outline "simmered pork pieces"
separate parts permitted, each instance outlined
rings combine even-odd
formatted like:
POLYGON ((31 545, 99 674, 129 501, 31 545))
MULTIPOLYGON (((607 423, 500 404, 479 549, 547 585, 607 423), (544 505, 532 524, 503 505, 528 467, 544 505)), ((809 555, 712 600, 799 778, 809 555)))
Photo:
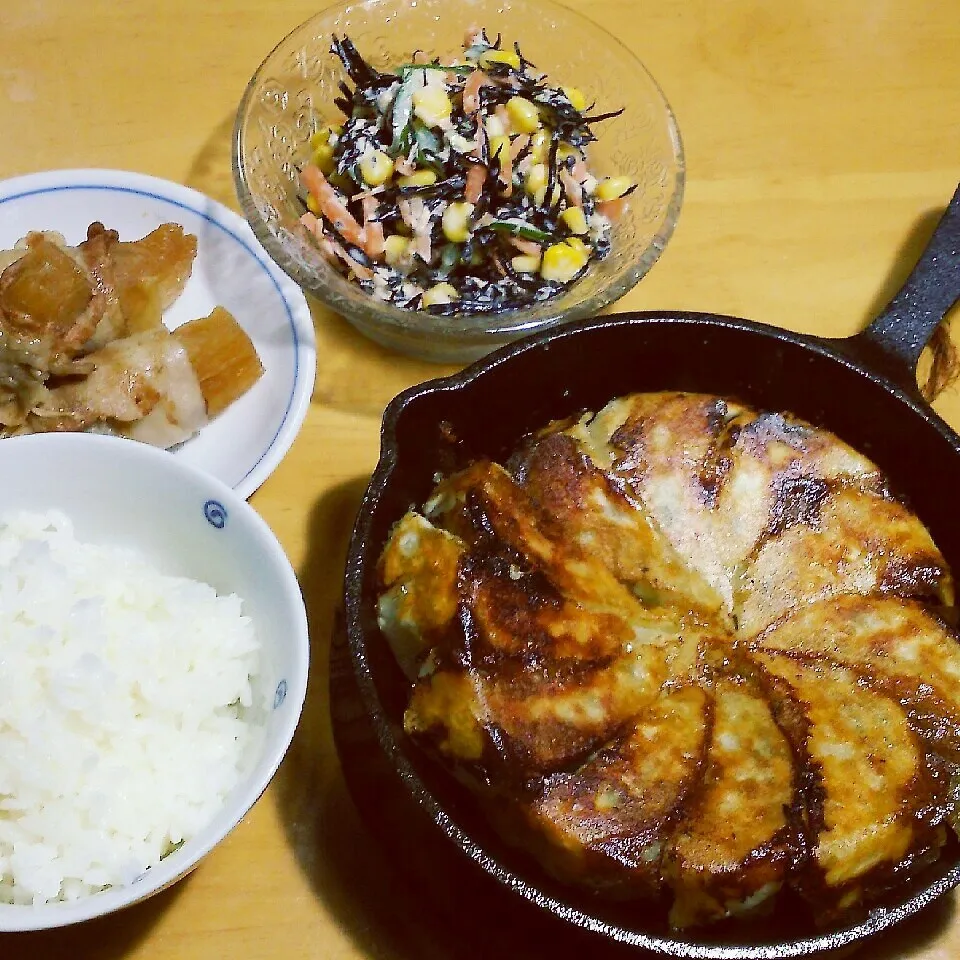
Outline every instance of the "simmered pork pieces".
POLYGON ((254 384, 263 371, 251 340, 232 316, 222 307, 171 332, 163 323, 163 313, 180 295, 190 277, 198 242, 175 224, 164 224, 138 241, 121 242, 117 233, 94 222, 79 247, 68 247, 56 233, 29 233, 20 246, 0 259, 0 437, 40 432, 94 430, 125 435, 167 448, 189 438, 254 384))
POLYGON ((848 919, 940 855, 954 810, 949 786, 960 756, 960 644, 946 624, 954 608, 953 576, 923 523, 893 496, 876 466, 831 434, 783 413, 759 413, 718 397, 666 392, 619 397, 597 413, 550 425, 524 441, 503 466, 482 460, 442 480, 419 512, 411 510, 396 524, 381 558, 380 625, 412 684, 404 725, 408 735, 477 790, 502 831, 560 879, 609 897, 666 900, 673 927, 702 925, 767 910, 786 889, 805 897, 814 919, 826 924, 848 919))

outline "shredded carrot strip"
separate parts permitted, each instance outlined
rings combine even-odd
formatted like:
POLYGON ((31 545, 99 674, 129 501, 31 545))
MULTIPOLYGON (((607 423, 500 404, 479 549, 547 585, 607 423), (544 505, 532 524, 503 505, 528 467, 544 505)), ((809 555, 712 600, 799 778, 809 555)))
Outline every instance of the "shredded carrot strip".
POLYGON ((482 119, 477 122, 477 132, 475 136, 476 147, 471 151, 471 155, 478 160, 482 158, 485 146, 487 143, 487 136, 482 119))
POLYGON ((328 240, 333 250, 355 276, 362 280, 368 280, 372 279, 374 275, 372 270, 352 258, 344 248, 338 243, 332 240, 328 240))
POLYGON ((322 235, 322 228, 318 219, 312 212, 305 212, 300 218, 300 223, 312 233, 318 236, 322 235))
POLYGON ((625 197, 621 197, 616 199, 607 201, 601 201, 596 204, 596 210, 613 222, 617 221, 623 214, 626 210, 629 204, 629 198, 625 197))
POLYGON ((465 189, 465 201, 475 205, 482 195, 483 186, 486 180, 488 172, 487 167, 482 164, 477 163, 471 165, 467 175, 465 189))
POLYGON ((338 266, 338 256, 333 243, 324 231, 322 223, 314 214, 307 212, 301 216, 300 221, 317 239, 318 245, 326 260, 334 266, 338 266))
POLYGON ((508 242, 522 253, 527 255, 539 257, 542 253, 541 245, 533 241, 518 237, 510 236, 508 242))
POLYGON ((368 190, 353 195, 352 200, 363 200, 369 197, 374 197, 384 192, 385 189, 382 185, 373 187, 368 190))
POLYGON ((582 159, 578 159, 573 166, 571 170, 571 174, 576 181, 581 184, 590 177, 590 173, 582 159))
POLYGON ((326 179, 320 169, 313 164, 306 164, 301 172, 301 178, 306 188, 314 197, 321 211, 334 228, 347 242, 365 250, 366 240, 362 227, 348 210, 333 187, 326 179))
POLYGON ((511 143, 510 150, 511 160, 515 160, 520 153, 526 148, 530 141, 530 137, 526 134, 523 134, 513 139, 511 143))
POLYGON ((366 253, 373 259, 379 260, 383 257, 385 246, 385 237, 382 225, 379 221, 372 221, 365 227, 367 238, 366 253))
POLYGON ((493 85, 493 81, 481 70, 477 69, 470 74, 464 85, 462 97, 462 105, 464 113, 468 115, 475 113, 479 107, 479 91, 483 85, 493 85))
POLYGON ((571 205, 578 207, 582 207, 582 189, 580 185, 567 170, 560 170, 559 177, 563 185, 565 194, 571 205))
POLYGON ((385 239, 382 224, 374 219, 379 203, 374 195, 366 194, 362 200, 362 206, 364 217, 363 229, 366 239, 366 252, 371 258, 379 260, 383 256, 385 239))

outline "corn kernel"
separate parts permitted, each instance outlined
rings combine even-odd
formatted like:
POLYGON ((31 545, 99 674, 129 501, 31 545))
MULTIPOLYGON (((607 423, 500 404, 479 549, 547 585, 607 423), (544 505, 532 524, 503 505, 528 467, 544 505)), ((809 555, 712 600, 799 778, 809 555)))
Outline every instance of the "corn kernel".
POLYGON ((534 163, 528 170, 525 179, 525 189, 527 193, 534 197, 538 205, 543 201, 545 194, 547 179, 547 169, 545 164, 541 163, 534 163))
POLYGON ((397 182, 400 186, 409 187, 428 186, 434 184, 437 180, 437 175, 433 170, 427 169, 419 169, 408 175, 400 177, 397 182))
MULTIPOLYGON (((530 167, 525 178, 525 188, 538 206, 542 206, 546 199, 546 192, 548 175, 546 164, 537 162, 530 167)), ((559 203, 562 191, 559 183, 555 183, 550 198, 550 206, 555 206, 559 203)))
POLYGON ((593 195, 600 201, 608 201, 618 199, 632 186, 632 182, 629 177, 623 176, 605 178, 599 182, 593 195))
POLYGON ((371 186, 378 186, 386 182, 393 173, 394 165, 393 161, 384 151, 376 150, 365 153, 361 158, 359 164, 360 172, 365 182, 371 186))
POLYGON ((413 93, 412 100, 414 108, 414 114, 425 124, 431 128, 439 125, 450 116, 452 109, 452 104, 448 95, 442 87, 434 85, 429 85, 420 88, 413 93))
POLYGON ((323 143, 314 149, 311 159, 314 165, 318 167, 323 174, 329 174, 335 169, 334 150, 333 146, 328 143, 323 143))
POLYGON ((534 103, 524 97, 514 96, 509 99, 506 104, 506 110, 515 131, 521 133, 531 134, 538 130, 540 126, 539 114, 534 103))
POLYGON ((579 235, 585 234, 588 229, 585 215, 583 211, 580 207, 569 207, 560 214, 560 218, 564 223, 571 233, 579 235))
POLYGON ((557 157, 559 162, 563 162, 570 158, 579 159, 581 155, 577 149, 565 142, 561 142, 558 147, 557 157))
POLYGON ((319 216, 321 212, 321 208, 317 199, 312 193, 308 193, 306 200, 306 205, 308 210, 315 215, 319 216))
POLYGON ((384 245, 384 258, 387 264, 392 267, 396 267, 400 262, 406 253, 411 242, 409 238, 396 234, 391 234, 385 238, 384 245))
POLYGON ((312 149, 328 143, 332 139, 336 141, 342 133, 342 126, 334 124, 328 124, 315 131, 311 136, 309 142, 312 149))
POLYGON ((455 288, 449 283, 442 282, 435 285, 423 293, 421 301, 421 305, 425 307, 437 304, 448 304, 460 298, 455 288))
POLYGON ((519 255, 511 258, 511 267, 518 273, 535 273, 539 270, 541 262, 541 257, 533 255, 519 255))
POLYGON ((509 137, 502 135, 497 135, 490 138, 489 143, 489 154, 491 158, 495 158, 505 151, 508 155, 510 148, 510 142, 509 137))
POLYGON ((506 128, 500 117, 495 114, 490 114, 485 121, 485 129, 488 137, 492 138, 506 134, 506 128))
POLYGON ((449 204, 443 213, 441 222, 444 235, 450 242, 461 243, 466 242, 470 235, 469 220, 474 208, 473 204, 465 202, 455 202, 449 204))
POLYGON ((478 63, 482 68, 486 68, 492 64, 503 63, 507 64, 514 69, 520 69, 520 57, 514 52, 499 50, 488 49, 481 54, 478 59, 478 63))
POLYGON ((531 154, 533 161, 539 163, 545 161, 549 153, 551 142, 550 134, 545 130, 541 129, 532 135, 530 146, 531 154))
POLYGON ((583 111, 587 106, 587 101, 585 95, 577 87, 563 86, 561 89, 576 111, 583 111))
POLYGON ((578 237, 574 236, 565 239, 566 244, 583 256, 584 260, 589 259, 590 249, 587 244, 578 237))
POLYGON ((551 245, 543 252, 540 273, 544 280, 558 281, 562 283, 570 281, 587 263, 588 255, 584 249, 573 246, 569 240, 564 242, 551 245))

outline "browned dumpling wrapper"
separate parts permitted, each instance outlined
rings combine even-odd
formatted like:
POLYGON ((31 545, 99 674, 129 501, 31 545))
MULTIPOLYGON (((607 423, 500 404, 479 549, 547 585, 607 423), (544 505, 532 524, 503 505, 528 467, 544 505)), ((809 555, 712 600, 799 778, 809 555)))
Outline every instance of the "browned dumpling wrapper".
POLYGON ((955 809, 951 786, 960 757, 960 646, 947 624, 955 611, 953 577, 927 528, 893 494, 879 468, 834 435, 785 413, 761 413, 720 397, 660 392, 616 398, 600 411, 549 424, 523 442, 502 465, 481 460, 442 480, 420 511, 411 511, 395 526, 381 559, 380 624, 412 683, 404 727, 412 738, 473 788, 503 834, 561 880, 606 897, 666 902, 670 923, 679 929, 767 912, 787 890, 801 895, 820 924, 850 919, 940 855, 955 809))

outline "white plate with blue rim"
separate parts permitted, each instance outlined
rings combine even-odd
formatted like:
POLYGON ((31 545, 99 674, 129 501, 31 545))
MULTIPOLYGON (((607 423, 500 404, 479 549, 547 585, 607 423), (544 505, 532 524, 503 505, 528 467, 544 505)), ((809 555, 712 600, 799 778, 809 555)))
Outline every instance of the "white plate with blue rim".
POLYGON ((55 230, 72 246, 84 241, 89 224, 97 220, 119 233, 121 241, 139 239, 163 223, 177 223, 198 239, 198 252, 189 281, 179 299, 165 312, 164 321, 171 329, 222 306, 230 311, 252 340, 264 368, 263 376, 249 391, 192 438, 170 452, 210 474, 248 498, 275 469, 295 439, 309 406, 316 370, 316 341, 311 315, 301 290, 265 255, 245 220, 214 200, 180 184, 136 173, 98 169, 73 169, 30 174, 0 182, 0 250, 10 248, 30 231, 55 230))

